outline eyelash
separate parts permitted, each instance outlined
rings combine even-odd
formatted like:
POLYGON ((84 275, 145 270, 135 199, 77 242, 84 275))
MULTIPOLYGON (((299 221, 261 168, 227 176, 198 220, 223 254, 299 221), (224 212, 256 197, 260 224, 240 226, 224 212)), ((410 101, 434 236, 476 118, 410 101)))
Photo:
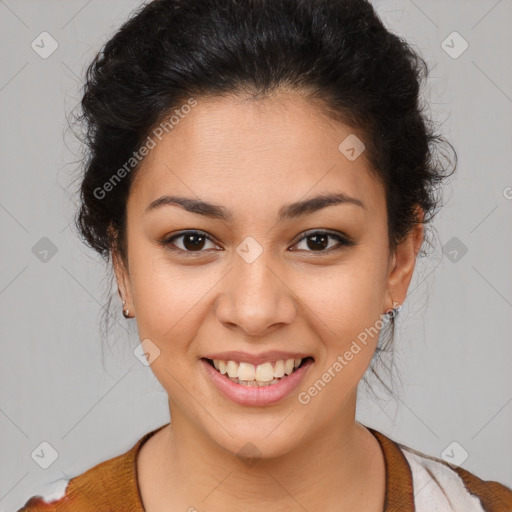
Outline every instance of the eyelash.
MULTIPOLYGON (((205 250, 193 251, 188 251, 175 247, 172 242, 189 234, 200 235, 215 244, 215 241, 205 233, 201 231, 190 230, 183 232, 160 241, 160 245, 173 252, 184 254, 187 257, 191 256, 193 257, 206 251, 205 250)), ((316 231, 310 231, 298 240, 294 246, 315 235, 327 235, 328 237, 336 239, 340 244, 338 247, 326 249, 327 250, 311 251, 305 251, 313 253, 324 254, 346 247, 356 245, 351 240, 346 237, 339 234, 317 229, 316 231)))

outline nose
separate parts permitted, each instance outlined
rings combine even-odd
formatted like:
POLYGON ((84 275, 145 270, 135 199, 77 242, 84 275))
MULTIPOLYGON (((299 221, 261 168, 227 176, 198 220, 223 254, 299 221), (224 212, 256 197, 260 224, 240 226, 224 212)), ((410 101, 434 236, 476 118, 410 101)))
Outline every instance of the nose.
POLYGON ((293 286, 286 274, 279 265, 271 261, 264 251, 256 260, 250 263, 239 257, 235 258, 234 266, 223 281, 222 287, 216 305, 216 317, 227 328, 233 330, 240 330, 243 334, 253 337, 262 337, 293 322, 297 311, 297 300, 293 292, 293 286))

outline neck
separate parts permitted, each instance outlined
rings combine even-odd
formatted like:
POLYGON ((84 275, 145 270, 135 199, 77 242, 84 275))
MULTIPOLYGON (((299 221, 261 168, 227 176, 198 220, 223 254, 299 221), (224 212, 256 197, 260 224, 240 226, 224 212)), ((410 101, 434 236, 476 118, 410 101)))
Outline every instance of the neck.
POLYGON ((160 496, 162 503, 175 504, 185 510, 205 510, 216 511, 241 508, 252 511, 264 509, 268 512, 297 509, 318 510, 321 504, 324 510, 371 510, 370 504, 376 500, 380 503, 375 510, 382 510, 384 488, 382 455, 376 439, 361 425, 355 421, 355 393, 348 407, 330 421, 327 430, 323 425, 320 431, 306 433, 301 440, 300 445, 278 456, 242 460, 238 455, 221 447, 174 408, 170 425, 162 430, 163 435, 152 459, 158 461, 154 467, 161 468, 151 477, 154 494, 160 496), (374 480, 381 485, 369 486, 374 480), (371 488, 379 496, 367 492, 371 488), (361 501, 361 496, 366 496, 365 501, 361 501))

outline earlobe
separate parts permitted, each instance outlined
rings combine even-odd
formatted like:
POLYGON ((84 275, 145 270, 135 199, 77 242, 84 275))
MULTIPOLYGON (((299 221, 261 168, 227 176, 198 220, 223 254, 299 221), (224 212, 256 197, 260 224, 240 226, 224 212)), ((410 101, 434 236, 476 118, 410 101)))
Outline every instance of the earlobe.
POLYGON ((125 318, 134 318, 134 314, 132 317, 129 312, 134 310, 132 303, 131 296, 131 292, 124 264, 120 260, 119 256, 114 252, 112 255, 112 260, 117 283, 118 285, 118 293, 120 298, 122 302, 122 313, 125 318))
POLYGON ((131 298, 131 291, 125 265, 116 248, 115 240, 117 235, 114 229, 109 226, 109 235, 113 241, 111 244, 111 260, 117 284, 117 291, 122 303, 122 311, 125 318, 133 318, 129 312, 134 310, 131 298))

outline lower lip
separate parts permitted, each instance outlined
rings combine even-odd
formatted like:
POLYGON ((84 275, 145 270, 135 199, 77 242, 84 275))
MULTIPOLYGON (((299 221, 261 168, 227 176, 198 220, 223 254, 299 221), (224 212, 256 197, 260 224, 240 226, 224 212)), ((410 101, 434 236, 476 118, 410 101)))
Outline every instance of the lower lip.
POLYGON ((300 384, 313 361, 309 359, 289 376, 283 378, 273 385, 263 386, 247 386, 233 382, 226 376, 217 371, 210 363, 203 359, 200 360, 205 370, 215 387, 225 396, 234 402, 246 406, 262 406, 274 404, 280 401, 292 393, 300 384))

